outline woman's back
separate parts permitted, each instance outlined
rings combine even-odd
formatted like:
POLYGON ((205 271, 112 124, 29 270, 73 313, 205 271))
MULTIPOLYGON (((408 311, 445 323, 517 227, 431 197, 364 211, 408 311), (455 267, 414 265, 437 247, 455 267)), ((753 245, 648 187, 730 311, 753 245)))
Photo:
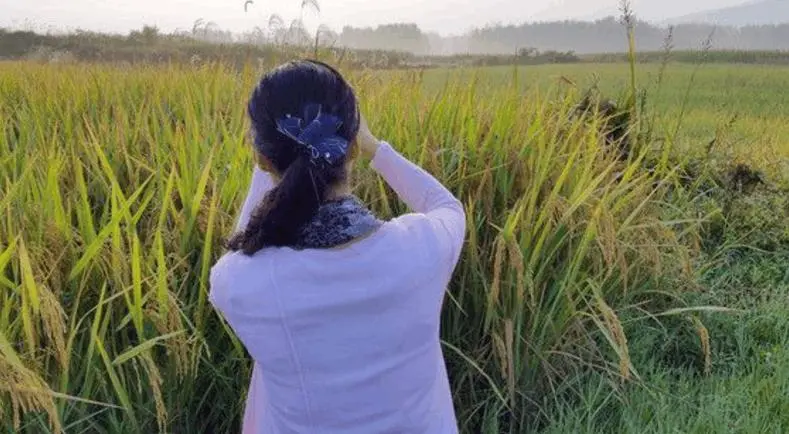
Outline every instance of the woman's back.
MULTIPOLYGON (((212 299, 256 361, 244 427, 260 427, 254 433, 457 433, 450 392, 439 340, 439 322, 444 293, 462 247, 465 221, 461 204, 428 175, 395 153, 388 145, 383 145, 374 163, 393 188, 418 212, 387 222, 368 237, 338 249, 310 249, 270 248, 249 257, 238 252, 224 256, 211 271, 212 299), (265 412, 250 410, 265 407, 265 412)), ((265 189, 254 185, 266 182, 257 173, 252 189, 265 189)), ((248 218, 246 209, 240 220, 248 218)))
POLYGON ((438 276, 424 253, 413 250, 403 238, 403 228, 392 222, 385 225, 373 236, 341 250, 306 250, 275 249, 262 252, 253 257, 231 256, 219 263, 215 276, 217 287, 233 288, 229 293, 214 296, 242 340, 263 373, 256 399, 269 400, 269 414, 278 432, 320 433, 451 432, 432 425, 445 422, 448 429, 455 423, 439 340, 439 317, 446 279, 438 276), (219 283, 224 275, 233 280, 226 285, 219 283))

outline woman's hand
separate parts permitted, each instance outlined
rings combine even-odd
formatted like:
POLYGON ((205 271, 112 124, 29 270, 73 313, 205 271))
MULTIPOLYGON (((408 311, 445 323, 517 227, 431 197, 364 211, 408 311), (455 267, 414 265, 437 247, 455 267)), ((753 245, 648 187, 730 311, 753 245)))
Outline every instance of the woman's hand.
POLYGON ((380 146, 380 141, 371 132, 363 115, 360 115, 360 124, 358 133, 356 138, 357 144, 362 155, 369 159, 372 159, 380 146))

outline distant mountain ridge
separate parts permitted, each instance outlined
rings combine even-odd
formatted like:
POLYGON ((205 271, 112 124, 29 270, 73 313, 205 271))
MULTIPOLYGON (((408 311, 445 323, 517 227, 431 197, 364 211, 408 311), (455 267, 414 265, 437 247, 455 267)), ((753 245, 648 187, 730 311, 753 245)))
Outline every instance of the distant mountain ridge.
POLYGON ((713 24, 731 26, 766 25, 785 24, 789 24, 789 0, 756 0, 741 5, 706 11, 683 16, 672 19, 666 21, 666 24, 697 23, 713 24))
MULTIPOLYGON (((639 19, 655 24, 662 25, 695 23, 739 27, 751 25, 762 25, 789 24, 789 0, 636 0, 632 0, 632 10, 639 19), (675 11, 669 15, 666 11, 675 11)), ((592 12, 583 10, 581 0, 566 0, 567 3, 577 4, 579 13, 569 19, 584 21, 594 21, 611 16, 619 16, 621 13, 617 5, 611 4, 607 7, 592 12)), ((532 21, 562 21, 559 11, 554 9, 534 16, 532 21)))

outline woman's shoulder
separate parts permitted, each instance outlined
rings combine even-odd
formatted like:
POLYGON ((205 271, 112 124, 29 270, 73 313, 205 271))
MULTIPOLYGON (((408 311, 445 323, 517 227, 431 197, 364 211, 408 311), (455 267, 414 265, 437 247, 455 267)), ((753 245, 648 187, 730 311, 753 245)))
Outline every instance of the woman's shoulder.
POLYGON ((418 213, 407 213, 394 218, 384 223, 382 230, 390 237, 390 241, 394 241, 411 251, 422 250, 428 250, 434 245, 436 238, 435 230, 428 216, 418 213))
POLYGON ((400 215, 386 222, 383 226, 393 233, 398 233, 402 235, 414 235, 416 234, 423 235, 434 231, 433 221, 431 219, 428 215, 421 213, 412 213, 414 212, 400 215))
POLYGON ((432 263, 437 261, 453 268, 457 260, 458 253, 464 240, 462 231, 448 229, 443 221, 433 218, 426 214, 420 213, 408 213, 395 218, 387 222, 384 227, 415 259, 432 263), (453 236, 456 231, 461 236, 453 236))
POLYGON ((233 270, 238 270, 238 268, 243 266, 251 257, 244 255, 240 252, 226 252, 220 256, 211 269, 211 277, 220 277, 233 270))
POLYGON ((210 300, 215 304, 223 304, 231 295, 244 293, 247 288, 261 280, 260 276, 268 268, 269 258, 268 252, 264 249, 252 256, 245 255, 241 252, 227 252, 221 256, 210 270, 209 282, 210 286, 209 291, 210 300))
POLYGON ((250 277, 259 276, 268 266, 271 261, 272 255, 276 254, 276 249, 269 249, 265 248, 252 255, 247 255, 240 251, 232 251, 224 253, 215 263, 211 270, 211 276, 216 278, 231 277, 234 282, 245 277, 250 277))

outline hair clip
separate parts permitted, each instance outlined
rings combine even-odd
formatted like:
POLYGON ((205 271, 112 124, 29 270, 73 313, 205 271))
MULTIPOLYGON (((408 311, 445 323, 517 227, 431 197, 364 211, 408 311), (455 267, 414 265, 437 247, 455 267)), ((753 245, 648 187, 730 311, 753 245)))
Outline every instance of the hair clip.
POLYGON ((343 162, 349 147, 349 142, 337 134, 342 123, 341 119, 336 116, 322 112, 322 107, 318 104, 307 104, 304 109, 302 118, 288 114, 276 122, 279 131, 301 145, 303 151, 312 164, 319 166, 335 166, 343 162))

